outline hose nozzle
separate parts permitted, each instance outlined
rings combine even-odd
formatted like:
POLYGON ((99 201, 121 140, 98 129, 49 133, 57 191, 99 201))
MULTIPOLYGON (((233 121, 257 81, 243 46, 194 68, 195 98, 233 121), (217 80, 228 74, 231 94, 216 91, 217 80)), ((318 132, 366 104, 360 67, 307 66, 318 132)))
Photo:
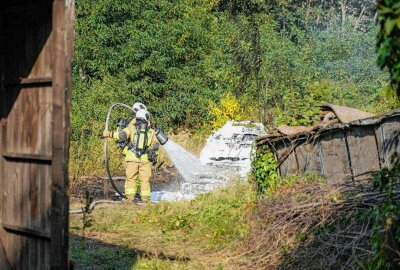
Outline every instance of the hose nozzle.
POLYGON ((168 142, 168 137, 160 130, 162 129, 154 128, 156 137, 160 144, 163 145, 168 142))

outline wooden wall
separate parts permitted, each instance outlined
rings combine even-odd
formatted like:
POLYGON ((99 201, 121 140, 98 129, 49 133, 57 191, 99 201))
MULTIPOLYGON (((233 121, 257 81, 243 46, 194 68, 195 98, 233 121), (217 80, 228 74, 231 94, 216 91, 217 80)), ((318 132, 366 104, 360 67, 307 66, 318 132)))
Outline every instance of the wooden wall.
POLYGON ((68 221, 67 178, 68 140, 69 136, 69 116, 71 83, 70 68, 72 49, 72 3, 63 0, 53 1, 7 1, 0 4, 0 98, 1 102, 0 139, 0 269, 66 269, 68 264, 67 250, 68 246, 67 225, 68 221))
POLYGON ((272 141, 265 140, 260 144, 267 143, 274 149, 279 165, 279 171, 281 176, 286 177, 293 174, 301 174, 315 172, 324 175, 329 183, 339 183, 349 179, 360 180, 370 178, 372 172, 377 171, 391 164, 391 157, 395 152, 400 153, 400 112, 385 116, 376 121, 370 120, 366 120, 360 124, 356 124, 340 128, 329 130, 319 133, 300 136, 289 139, 285 137, 277 138, 272 141))

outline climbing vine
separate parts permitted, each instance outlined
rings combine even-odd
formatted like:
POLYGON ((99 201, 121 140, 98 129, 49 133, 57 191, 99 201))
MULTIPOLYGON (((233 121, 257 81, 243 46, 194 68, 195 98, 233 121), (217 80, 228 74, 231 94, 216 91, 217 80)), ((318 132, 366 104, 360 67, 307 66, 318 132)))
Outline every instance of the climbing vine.
POLYGON ((252 178, 255 183, 257 187, 258 192, 261 194, 265 193, 269 190, 276 189, 281 179, 278 173, 277 169, 277 165, 278 165, 273 153, 269 147, 265 145, 257 148, 253 155, 252 160, 252 178))

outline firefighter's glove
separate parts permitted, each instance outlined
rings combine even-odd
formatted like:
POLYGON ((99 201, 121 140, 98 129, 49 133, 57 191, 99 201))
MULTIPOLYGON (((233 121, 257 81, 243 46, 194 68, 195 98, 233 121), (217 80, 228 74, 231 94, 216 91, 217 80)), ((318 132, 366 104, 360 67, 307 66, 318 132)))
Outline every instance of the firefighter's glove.
POLYGON ((148 153, 148 157, 149 161, 153 163, 154 164, 156 164, 157 160, 157 154, 155 150, 151 148, 152 149, 149 149, 148 153))
POLYGON ((103 136, 104 138, 108 138, 111 137, 111 132, 107 130, 104 130, 103 132, 103 136))
POLYGON ((160 144, 159 143, 155 143, 152 148, 153 150, 157 152, 159 150, 160 144))

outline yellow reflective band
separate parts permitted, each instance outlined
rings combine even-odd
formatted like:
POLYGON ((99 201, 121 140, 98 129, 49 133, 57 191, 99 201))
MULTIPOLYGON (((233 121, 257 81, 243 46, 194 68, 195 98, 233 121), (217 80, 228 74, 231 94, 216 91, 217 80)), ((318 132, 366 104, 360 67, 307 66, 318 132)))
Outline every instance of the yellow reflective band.
POLYGON ((148 133, 148 139, 147 146, 150 147, 151 147, 152 141, 153 141, 153 137, 154 133, 152 129, 150 129, 148 133))
POLYGON ((141 194, 143 197, 150 197, 151 193, 150 191, 142 191, 141 194))
POLYGON ((128 195, 132 195, 136 194, 136 188, 126 188, 125 190, 125 194, 128 195))
POLYGON ((145 143, 145 137, 146 135, 141 133, 139 136, 138 149, 142 150, 143 149, 145 148, 144 141, 145 143))

